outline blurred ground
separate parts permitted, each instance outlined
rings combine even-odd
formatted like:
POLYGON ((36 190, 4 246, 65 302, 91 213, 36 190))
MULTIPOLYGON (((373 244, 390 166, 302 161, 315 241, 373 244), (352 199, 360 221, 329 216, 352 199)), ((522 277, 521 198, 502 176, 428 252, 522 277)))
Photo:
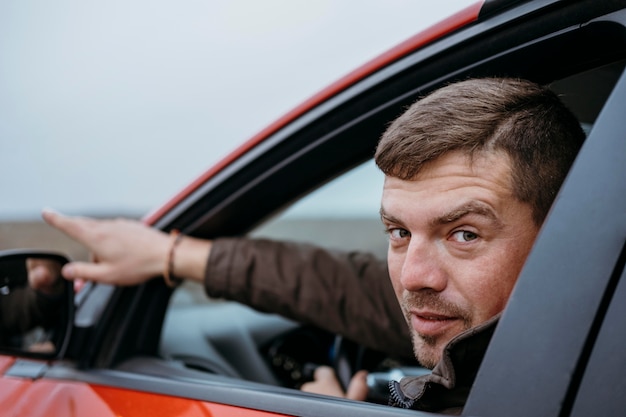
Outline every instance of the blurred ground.
POLYGON ((42 221, 17 221, 13 222, 0 222, 0 250, 24 248, 33 249, 40 249, 63 253, 73 260, 83 260, 88 259, 88 253, 83 246, 68 238, 60 232, 50 227, 42 221))
MULTIPOLYGON (((376 219, 283 219, 276 222, 271 222, 254 232, 252 236, 285 240, 300 241, 318 244, 332 249, 351 250, 359 250, 374 253, 380 257, 385 257, 387 244, 380 221, 376 219)), ((86 260, 89 255, 85 248, 41 221, 13 221, 9 222, 0 222, 0 250, 23 248, 48 250, 62 253, 67 255, 73 260, 86 260)))

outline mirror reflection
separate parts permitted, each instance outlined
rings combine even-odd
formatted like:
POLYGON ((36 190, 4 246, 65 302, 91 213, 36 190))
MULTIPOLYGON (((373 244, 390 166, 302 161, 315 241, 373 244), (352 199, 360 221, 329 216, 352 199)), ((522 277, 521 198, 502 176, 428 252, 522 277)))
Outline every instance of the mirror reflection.
POLYGON ((61 276, 61 268, 68 260, 60 255, 29 253, 11 253, 9 254, 0 254, 0 349, 51 355, 56 354, 62 343, 69 318, 71 287, 61 276))

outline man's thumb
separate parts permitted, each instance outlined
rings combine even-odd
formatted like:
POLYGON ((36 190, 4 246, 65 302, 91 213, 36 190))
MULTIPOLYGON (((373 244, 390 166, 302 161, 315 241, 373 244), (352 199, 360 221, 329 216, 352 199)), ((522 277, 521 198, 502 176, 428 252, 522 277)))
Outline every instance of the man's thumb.
POLYGON ((367 381, 367 371, 361 370, 356 373, 352 378, 349 384, 346 394, 346 398, 353 400, 364 401, 366 400, 368 392, 367 381))

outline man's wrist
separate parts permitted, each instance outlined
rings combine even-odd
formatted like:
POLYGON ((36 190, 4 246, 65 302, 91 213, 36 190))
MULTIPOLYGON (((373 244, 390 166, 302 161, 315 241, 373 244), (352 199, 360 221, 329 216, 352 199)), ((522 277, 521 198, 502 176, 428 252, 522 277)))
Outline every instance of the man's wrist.
POLYGON ((177 277, 175 274, 175 261, 176 251, 177 247, 184 236, 178 230, 174 229, 170 231, 170 245, 168 250, 166 259, 163 271, 163 277, 165 282, 167 286, 173 288, 177 286, 182 282, 182 278, 177 277))
POLYGON ((199 239, 181 234, 174 234, 169 236, 169 244, 162 264, 164 281, 168 277, 174 284, 173 279, 180 281, 186 279, 201 282, 204 280, 204 274, 207 260, 213 243, 209 240, 199 239), (167 268, 167 273, 164 269, 167 268))

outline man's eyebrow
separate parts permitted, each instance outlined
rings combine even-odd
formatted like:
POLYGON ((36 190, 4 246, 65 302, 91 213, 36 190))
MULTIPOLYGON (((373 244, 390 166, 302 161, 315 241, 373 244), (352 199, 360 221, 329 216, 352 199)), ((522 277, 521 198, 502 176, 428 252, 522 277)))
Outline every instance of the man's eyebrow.
POLYGON ((434 225, 443 225, 452 223, 470 214, 474 214, 486 217, 495 223, 497 227, 503 227, 502 223, 494 211, 486 204, 476 201, 472 201, 453 209, 444 214, 433 219, 431 223, 434 225))
POLYGON ((384 209, 385 208, 381 206, 380 210, 379 211, 380 217, 382 221, 388 221, 388 222, 401 224, 402 222, 398 219, 393 216, 389 215, 384 209))

